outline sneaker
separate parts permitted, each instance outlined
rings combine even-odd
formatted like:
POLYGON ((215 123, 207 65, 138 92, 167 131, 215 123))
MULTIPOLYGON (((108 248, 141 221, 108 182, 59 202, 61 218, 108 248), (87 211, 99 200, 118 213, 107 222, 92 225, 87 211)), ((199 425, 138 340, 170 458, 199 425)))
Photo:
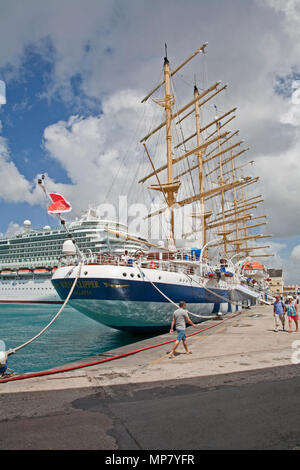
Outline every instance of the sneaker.
POLYGON ((276 328, 275 327, 274 332, 278 332, 278 328, 276 328))

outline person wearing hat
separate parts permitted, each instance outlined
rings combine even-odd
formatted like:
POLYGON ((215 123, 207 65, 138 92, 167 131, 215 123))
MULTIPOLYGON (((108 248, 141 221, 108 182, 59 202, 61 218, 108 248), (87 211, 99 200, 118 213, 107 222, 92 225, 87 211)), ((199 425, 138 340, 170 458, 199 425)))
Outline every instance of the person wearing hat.
POLYGON ((296 330, 294 331, 298 332, 298 313, 297 304, 294 303, 294 300, 292 296, 289 296, 288 301, 289 299, 289 302, 286 308, 287 313, 288 317, 289 327, 289 333, 292 333, 292 320, 294 321, 296 328, 296 330))
POLYGON ((285 330, 285 313, 286 309, 284 304, 281 300, 279 294, 275 296, 274 308, 273 313, 274 311, 275 329, 273 331, 278 332, 280 324, 281 322, 282 326, 284 332, 285 330))

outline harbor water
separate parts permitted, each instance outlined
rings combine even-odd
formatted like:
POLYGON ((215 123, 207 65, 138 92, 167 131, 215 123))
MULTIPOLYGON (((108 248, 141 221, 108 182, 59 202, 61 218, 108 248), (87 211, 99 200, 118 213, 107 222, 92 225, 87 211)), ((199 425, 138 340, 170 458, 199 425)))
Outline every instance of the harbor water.
MULTIPOLYGON (((138 336, 112 329, 96 322, 67 306, 59 317, 41 337, 15 354, 10 356, 8 362, 8 367, 12 369, 17 373, 34 372, 40 371, 63 365, 70 362, 85 358, 144 339, 150 336, 138 336)), ((6 349, 14 348, 26 342, 42 330, 54 316, 60 307, 59 305, 1 304, 0 309, 0 340, 4 341, 6 349)))

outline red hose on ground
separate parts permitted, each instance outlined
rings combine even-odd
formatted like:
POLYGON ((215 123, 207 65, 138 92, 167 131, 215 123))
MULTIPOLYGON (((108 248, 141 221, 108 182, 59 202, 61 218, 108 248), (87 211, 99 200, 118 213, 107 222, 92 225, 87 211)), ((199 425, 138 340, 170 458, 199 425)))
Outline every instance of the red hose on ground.
MULTIPOLYGON (((164 342, 142 348, 132 351, 96 361, 60 369, 42 371, 38 372, 9 377, 8 378, 0 379, 0 383, 3 383, 37 377, 49 375, 76 370, 78 369, 92 366, 118 359, 138 353, 147 350, 168 344, 177 340, 173 339, 164 342)), ((241 312, 239 312, 234 315, 223 320, 214 325, 209 326, 186 336, 188 337, 193 336, 207 330, 219 325, 230 319, 231 319, 241 314, 241 312)))

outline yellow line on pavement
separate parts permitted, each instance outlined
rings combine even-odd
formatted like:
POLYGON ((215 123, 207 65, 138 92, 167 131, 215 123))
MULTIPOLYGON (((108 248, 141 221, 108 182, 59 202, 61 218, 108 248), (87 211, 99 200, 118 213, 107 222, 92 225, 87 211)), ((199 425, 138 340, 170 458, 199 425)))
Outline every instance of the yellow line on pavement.
MULTIPOLYGON (((153 365, 157 363, 163 359, 167 358, 169 355, 169 353, 159 357, 153 361, 149 363, 149 365, 153 365)), ((198 338, 191 342, 191 344, 193 344, 199 341, 203 340, 203 339, 208 337, 208 335, 204 335, 206 336, 202 336, 198 338)))
POLYGON ((192 343, 193 344, 197 342, 202 340, 203 339, 208 337, 210 335, 206 335, 202 336, 194 340, 192 343))
POLYGON ((220 328, 222 329, 217 329, 216 333, 218 333, 225 330, 227 328, 225 327, 220 328))

